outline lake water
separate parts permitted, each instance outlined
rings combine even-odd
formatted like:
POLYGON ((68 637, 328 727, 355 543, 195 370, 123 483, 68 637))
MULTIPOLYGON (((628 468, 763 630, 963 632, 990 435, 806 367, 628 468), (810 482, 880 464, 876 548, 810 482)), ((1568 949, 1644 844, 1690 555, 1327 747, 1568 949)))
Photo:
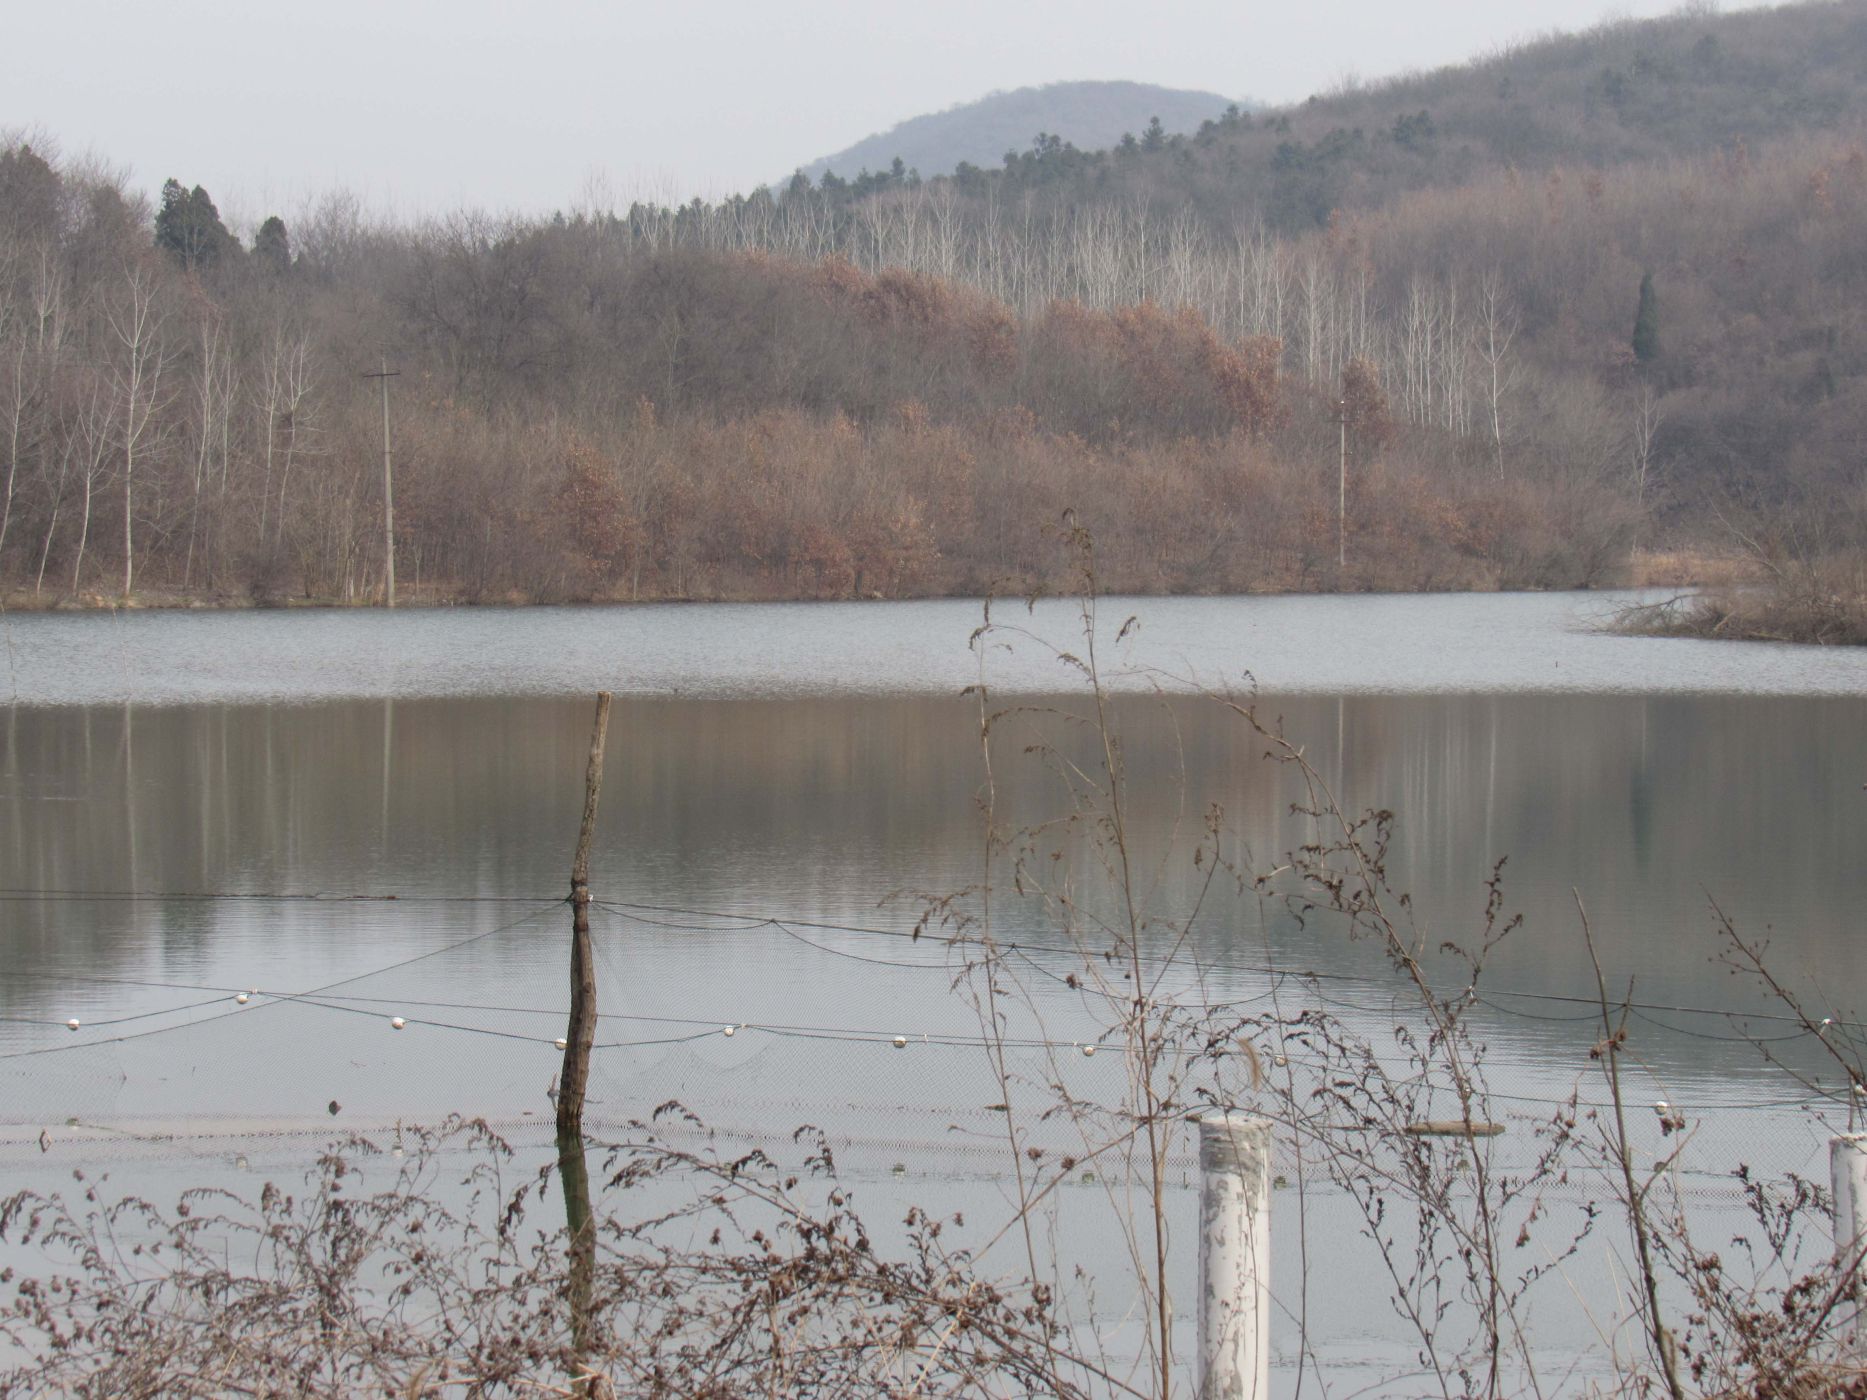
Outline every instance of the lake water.
MULTIPOLYGON (((673 1097, 754 1138, 822 1122, 879 1181, 972 1200, 1002 1167, 976 1011, 951 989, 964 959, 936 936, 912 937, 925 902, 976 885, 985 869, 979 679, 992 694, 994 808, 1091 918, 1108 898, 1070 781, 1100 756, 1079 661, 1090 654, 1074 606, 998 604, 983 638, 979 603, 40 616, 8 619, 0 782, 0 1114, 14 1176, 62 1170, 72 1153, 115 1158, 131 1173, 196 1172, 230 1135, 271 1129, 267 1153, 291 1160, 290 1133, 390 1122, 465 1110, 520 1128, 547 1115, 565 1002, 566 884, 594 689, 617 691, 594 871, 602 1012, 591 1118, 614 1126, 673 1097), (43 1127, 67 1156, 36 1161, 43 1127)), ((1611 595, 1102 600, 1093 632, 1124 760, 1131 855, 1158 931, 1198 910, 1166 989, 1203 1000, 1317 1009, 1379 1025, 1405 1012, 1379 956, 1244 892, 1215 896, 1190 858, 1206 810, 1222 807, 1222 853, 1242 869, 1267 870, 1312 836, 1293 777, 1218 691, 1280 725, 1351 812, 1384 807, 1396 816, 1389 871, 1433 945, 1480 935, 1487 876, 1504 857, 1504 906, 1525 919, 1495 955, 1475 1011, 1501 1112, 1532 1120, 1570 1091, 1601 1097, 1587 1051, 1599 1032, 1575 899, 1585 901, 1611 986, 1635 999, 1641 1099, 1663 1097, 1692 1113, 1707 1174, 1746 1160, 1820 1176, 1845 1106, 1787 1083, 1750 1042, 1815 1071, 1820 1050, 1723 964, 1717 911, 1772 943, 1771 963, 1847 1031, 1867 990, 1857 959, 1867 901, 1867 653, 1604 636, 1611 595)), ((1056 904, 1003 898, 996 935, 1020 946, 1021 987, 1008 1027, 1033 1085, 1068 1070, 1072 1093, 1119 1092, 1120 1057, 1079 1055, 1100 1030, 1098 1008, 1063 980, 1081 961, 1056 904)))
MULTIPOLYGON (((951 693, 977 679, 981 657, 971 641, 985 610, 977 601, 721 605, 362 612, 349 611, 24 615, 0 623, 8 663, 0 693, 23 705, 292 703, 339 698, 579 694, 603 687, 624 694, 750 697, 951 693)), ((1854 650, 1613 636, 1601 630, 1621 606, 1659 594, 1597 593, 1102 599, 1096 613, 1108 684, 1128 689, 1257 687, 1278 694, 1467 694, 1471 693, 1861 695, 1867 688, 1867 657, 1854 650), (1116 641, 1131 616, 1139 623, 1116 641)), ((984 658, 993 686, 1007 693, 1047 694, 1076 688, 1078 676, 1053 650, 1081 651, 1080 610, 1072 602, 999 600, 990 613, 1001 631, 984 658)))

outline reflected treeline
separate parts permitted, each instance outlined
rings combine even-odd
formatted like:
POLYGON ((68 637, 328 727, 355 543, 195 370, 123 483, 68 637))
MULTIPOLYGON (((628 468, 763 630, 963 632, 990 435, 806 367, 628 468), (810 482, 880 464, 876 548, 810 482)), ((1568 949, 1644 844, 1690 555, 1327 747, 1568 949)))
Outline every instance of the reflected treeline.
MULTIPOLYGON (((1751 932, 1770 928, 1783 975, 1818 979, 1829 1010, 1852 1011, 1857 988, 1847 975, 1867 894, 1867 863, 1860 859, 1867 739, 1860 702, 1844 699, 1547 697, 1285 698, 1265 705, 1352 811, 1379 806, 1396 814, 1391 876, 1412 893, 1428 946, 1477 933, 1490 867, 1506 856, 1506 907, 1527 917, 1494 968, 1501 985, 1583 993, 1591 987, 1571 891, 1586 899, 1614 981, 1653 1001, 1734 1005, 1735 983, 1718 964, 1712 898, 1751 932)), ((562 891, 576 826, 590 704, 582 699, 353 701, 304 707, 12 709, 6 716, 0 786, 0 885, 9 890, 295 892, 554 896, 562 891)), ((676 698, 617 702, 593 880, 600 899, 907 927, 918 909, 912 897, 878 908, 892 893, 943 895, 977 882, 983 862, 983 774, 975 702, 961 698, 710 701, 676 698)), ((1117 701, 1135 857, 1164 917, 1184 911, 1202 875, 1189 860, 1208 803, 1224 806, 1228 857, 1261 870, 1310 837, 1291 768, 1264 761, 1264 740, 1214 701, 1117 701)), ((191 966, 213 966, 216 915, 157 899, 111 908, 10 898, 0 952, 16 975, 79 965, 103 974, 146 949, 187 943, 191 966)), ((1100 751, 1079 699, 1005 713, 996 730, 997 819, 1005 830, 1045 822, 1067 810, 1070 762, 1090 772, 1100 751)), ((1222 970, 1265 962, 1265 912, 1251 897, 1213 899, 1195 929, 1194 951, 1222 970)), ((1271 909, 1269 954, 1283 967, 1352 972, 1365 954, 1271 909)), ((1094 882, 1081 825, 1046 830, 1084 889, 1094 882)), ((1037 905, 1002 905, 1010 936, 1036 938, 1051 925, 1037 905)), ((0 979, 10 1009, 33 1004, 32 977, 0 979)))

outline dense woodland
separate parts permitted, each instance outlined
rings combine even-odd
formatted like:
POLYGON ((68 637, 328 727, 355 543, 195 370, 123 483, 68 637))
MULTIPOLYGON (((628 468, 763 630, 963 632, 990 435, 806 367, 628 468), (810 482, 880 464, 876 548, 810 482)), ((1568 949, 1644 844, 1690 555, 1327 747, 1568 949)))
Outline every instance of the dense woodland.
POLYGON ((923 182, 899 172, 673 208, 588 206, 543 219, 463 213, 408 226, 375 220, 342 194, 250 229, 227 229, 208 191, 172 180, 152 207, 107 168, 18 135, 0 149, 0 581, 14 601, 371 599, 382 587, 382 364, 392 370, 397 582, 404 600, 894 596, 1023 586, 1041 579, 1065 511, 1095 529, 1106 584, 1140 590, 1570 587, 1627 581, 1668 549, 1735 553, 1819 592, 1859 593, 1867 514, 1867 135, 1860 127, 1867 3, 1848 2, 1619 24, 1279 112, 1228 115, 1185 139, 1154 130, 1099 154, 1043 137, 996 169, 923 182))

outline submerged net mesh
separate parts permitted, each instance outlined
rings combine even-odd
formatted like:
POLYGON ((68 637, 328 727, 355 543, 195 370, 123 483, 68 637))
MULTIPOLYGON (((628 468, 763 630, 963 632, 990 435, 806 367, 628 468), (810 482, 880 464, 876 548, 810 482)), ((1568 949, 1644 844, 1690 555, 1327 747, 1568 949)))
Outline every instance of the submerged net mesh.
MULTIPOLYGON (((256 949, 285 938, 347 948, 329 980, 285 988, 264 985, 262 956, 251 986, 212 986, 169 975, 72 973, 30 997, 42 1014, 0 1022, 0 1125, 15 1140, 64 1131, 163 1137, 294 1135, 470 1116, 513 1126, 551 1117, 567 998, 568 911, 550 903, 241 905, 256 949), (386 966, 348 971, 383 944, 402 953, 386 966)), ((1052 1153, 1084 1153, 1128 1101, 1130 1067, 1121 1043, 1064 970, 1031 955, 1021 997, 1002 1002, 1003 1046, 992 1056, 962 951, 933 938, 883 940, 872 930, 800 930, 779 920, 669 920, 611 907, 594 909, 600 1010, 586 1121, 616 1131, 675 1101, 718 1131, 749 1140, 782 1139, 809 1123, 849 1146, 967 1173, 986 1169, 1005 1152, 1006 1101, 1033 1143, 1052 1153), (834 1005, 808 989, 834 965, 834 1005)), ((1850 1124, 1846 1098, 1809 1090, 1786 1073, 1692 1074, 1693 1040, 1808 1039, 1798 1028, 1677 1012, 1636 1023, 1624 1087, 1637 1152, 1657 1157, 1674 1145, 1662 1121, 1675 1111, 1689 1119, 1692 1140, 1681 1167, 1714 1192, 1741 1162, 1763 1175, 1823 1175, 1829 1137, 1850 1124)), ((1568 1006, 1559 1018, 1498 993, 1483 1010, 1497 1022, 1557 1020, 1567 1054, 1546 1054, 1548 1039, 1502 1043, 1485 1067, 1490 1117, 1510 1128, 1492 1150, 1505 1169, 1526 1168, 1538 1149, 1535 1128, 1573 1096, 1584 1111, 1606 1107, 1605 1081, 1586 1053, 1599 1034, 1599 1011, 1568 1006)), ((1305 1010, 1379 1027, 1405 1012, 1392 987, 1288 977, 1225 990, 1231 1012, 1297 1019, 1305 1010)), ((1259 1043, 1263 1071, 1302 1084, 1323 1066, 1313 1046, 1259 1043)), ((1236 1057, 1190 1074, 1183 1108, 1235 1093, 1247 1069, 1236 1057)), ((1294 1131, 1280 1135, 1280 1171, 1318 1174, 1316 1163, 1297 1161, 1294 1131)), ((1430 1101, 1434 1118, 1458 1115, 1449 1091, 1430 1101)), ((118 906, 75 901, 78 915, 118 906)))
MULTIPOLYGON (((1070 963, 1057 948, 1029 950, 996 1054, 983 1034, 963 951, 901 929, 847 929, 605 906, 594 910, 600 1013, 585 1122, 594 1144, 636 1137, 663 1104, 686 1110, 655 1119, 653 1131, 678 1147, 799 1157, 798 1128, 820 1129, 871 1210, 896 1219, 902 1202, 996 1220, 1015 1198, 1008 1129, 1060 1183, 1042 1207, 1046 1248, 1104 1281, 1090 1308, 1118 1352, 1132 1302, 1128 1248, 1109 1222, 1150 1170, 1141 1144, 1097 1152, 1127 1121, 1132 1063, 1068 982, 1070 963)), ((534 1162, 550 1161, 554 1093, 567 998, 568 911, 562 902, 249 902, 214 906, 213 917, 241 921, 256 971, 247 986, 216 986, 191 979, 184 950, 159 948, 144 967, 68 973, 0 1027, 0 1157, 13 1183, 54 1190, 77 1168, 108 1170, 120 1187, 159 1199, 205 1183, 252 1191, 260 1178, 292 1180, 333 1138, 468 1115, 486 1120, 534 1162), (288 942, 328 949, 328 976, 268 987, 267 950, 288 942)), ((1709 1237, 1729 1238, 1748 1222, 1734 1169, 1826 1180, 1829 1136, 1849 1125, 1848 1107, 1776 1073, 1742 1081, 1692 1068, 1697 1039, 1777 1035, 1779 1053, 1807 1038, 1793 1028, 1676 1011, 1649 1013, 1625 1079, 1632 1147, 1643 1170, 1686 1142, 1669 1179, 1709 1237)), ((1327 1348, 1332 1368, 1392 1378, 1403 1371, 1411 1336, 1389 1302, 1359 1189, 1372 1165, 1334 1156, 1303 1124, 1284 1120, 1275 1134, 1274 1294, 1286 1330, 1303 1314, 1309 1348, 1327 1348), (1328 1295, 1355 1305, 1322 1312, 1304 1290, 1317 1258, 1329 1258, 1328 1295)), ((1584 1124, 1608 1102, 1599 1066, 1586 1053, 1599 1033, 1599 1011, 1497 994, 1482 1010, 1491 1028, 1530 1027, 1523 1041, 1501 1035, 1485 1069, 1488 1116, 1505 1130, 1484 1144, 1493 1173, 1532 1176, 1551 1118, 1573 1096, 1584 1124)), ((1382 1040, 1405 1005, 1389 983, 1288 977, 1234 978, 1224 994, 1238 1016, 1330 1013, 1382 1040)), ((1233 1092, 1246 1070, 1239 1051, 1192 1072, 1163 1148, 1164 1219, 1189 1272, 1197 1226, 1199 1090, 1233 1092)), ((1545 1291, 1535 1343, 1571 1360, 1588 1352, 1599 1324, 1585 1293, 1545 1291)), ((1575 1172, 1536 1189, 1546 1238, 1564 1240, 1612 1190, 1599 1173, 1575 1172)), ((1257 1044, 1265 1073, 1288 1077, 1291 1103, 1311 1103, 1330 1067, 1296 1037, 1257 1044)), ((1610 1278, 1626 1266, 1619 1237, 1599 1240, 1568 1266, 1573 1274, 1610 1278)), ((65 920, 126 920, 122 902, 75 900, 65 920)), ((1458 1101, 1444 1086, 1421 1104, 1432 1117, 1456 1118, 1458 1101)), ((1168 989, 1189 998, 1200 990, 1192 978, 1168 989)), ((1274 1096, 1244 1100, 1278 1116, 1274 1096)), ((1280 1375, 1299 1360, 1284 1342, 1280 1375)))

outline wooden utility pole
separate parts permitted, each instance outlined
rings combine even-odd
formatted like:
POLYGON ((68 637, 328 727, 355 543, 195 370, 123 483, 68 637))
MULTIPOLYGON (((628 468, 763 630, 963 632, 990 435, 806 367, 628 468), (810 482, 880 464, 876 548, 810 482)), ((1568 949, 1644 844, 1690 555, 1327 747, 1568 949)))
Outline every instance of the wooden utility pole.
POLYGON ((584 809, 573 863, 569 899, 573 915, 570 1013, 557 1101, 557 1128, 561 1147, 567 1138, 579 1137, 597 1016, 595 976, 589 926, 589 859, 600 793, 611 693, 602 691, 598 696, 587 770, 584 809))
POLYGON ((1345 397, 1340 400, 1338 417, 1339 433, 1338 527, 1338 575, 1345 570, 1346 471, 1346 431, 1347 405, 1345 397))
POLYGON ((400 373, 387 371, 385 354, 380 373, 362 375, 367 379, 379 379, 382 389, 384 513, 385 547, 384 606, 392 609, 395 605, 395 565, 392 466, 388 380, 400 373))
POLYGON ((585 1149, 581 1136, 573 1133, 558 1138, 560 1178, 565 1205, 568 1248, 567 1298, 570 1304, 573 1354, 570 1370, 571 1394, 578 1397, 596 1395, 585 1361, 591 1346, 595 1250, 595 1235, 589 1191, 589 1176, 585 1149))

